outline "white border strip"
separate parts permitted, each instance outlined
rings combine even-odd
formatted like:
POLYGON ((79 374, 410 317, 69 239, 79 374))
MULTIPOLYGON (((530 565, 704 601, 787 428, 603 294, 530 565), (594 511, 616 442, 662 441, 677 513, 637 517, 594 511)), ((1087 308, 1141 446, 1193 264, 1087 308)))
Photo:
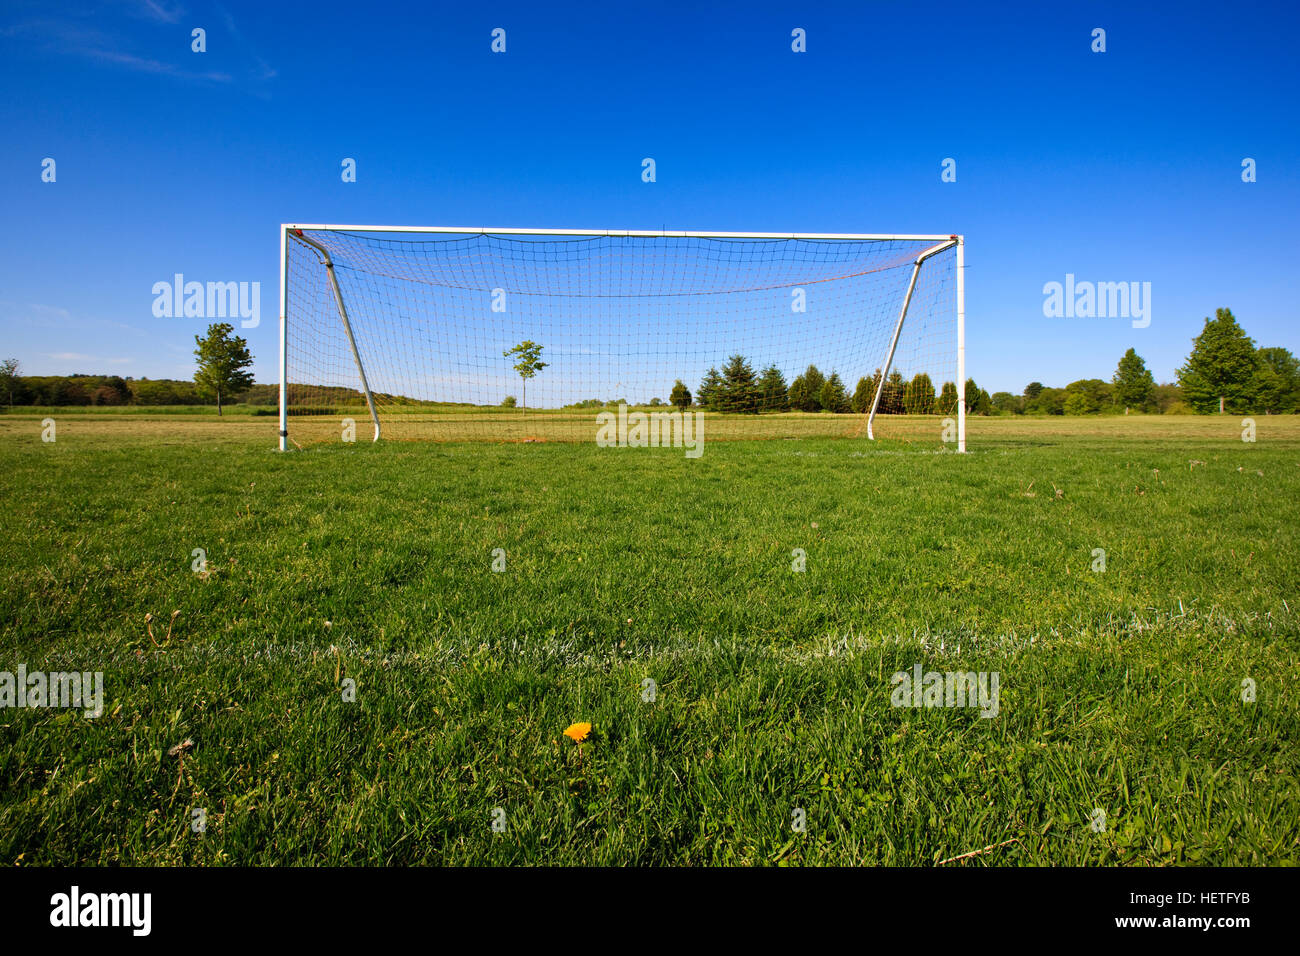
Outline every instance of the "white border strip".
POLYGON ((501 235, 537 235, 623 237, 720 238, 753 239, 859 240, 933 241, 938 242, 962 238, 955 235, 905 234, 776 233, 609 230, 499 228, 477 227, 447 227, 368 225, 316 224, 282 223, 282 230, 297 229, 309 231, 337 231, 377 233, 393 232, 472 235, 482 234, 501 235))

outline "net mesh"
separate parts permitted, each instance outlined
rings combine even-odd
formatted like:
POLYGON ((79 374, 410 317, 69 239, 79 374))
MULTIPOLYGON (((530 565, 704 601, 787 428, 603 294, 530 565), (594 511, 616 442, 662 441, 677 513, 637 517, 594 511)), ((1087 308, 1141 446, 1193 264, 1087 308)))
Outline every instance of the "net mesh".
MULTIPOLYGON (((624 403, 638 409, 670 405, 679 380, 709 420, 709 439, 835 436, 866 438, 866 418, 918 255, 938 245, 935 240, 851 240, 381 233, 291 230, 287 247, 287 374, 290 435, 297 444, 340 440, 344 418, 355 420, 358 441, 372 434, 364 385, 369 384, 385 439, 592 441, 597 413, 624 403), (509 351, 528 342, 543 366, 526 379, 516 368, 524 359, 509 351), (336 298, 325 255, 335 268, 336 298)), ((873 429, 878 438, 919 434, 938 441, 938 417, 954 413, 957 358, 954 247, 927 258, 921 266, 873 429)))

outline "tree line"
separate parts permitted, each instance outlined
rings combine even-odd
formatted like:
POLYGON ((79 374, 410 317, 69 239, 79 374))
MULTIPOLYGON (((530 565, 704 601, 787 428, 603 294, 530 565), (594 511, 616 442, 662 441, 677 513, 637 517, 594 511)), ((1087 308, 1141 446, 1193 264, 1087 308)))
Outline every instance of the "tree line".
POLYGON ((0 360, 0 401, 9 406, 117 406, 130 405, 155 406, 216 404, 219 413, 224 403, 239 402, 255 405, 277 405, 279 400, 278 385, 256 385, 247 369, 253 362, 245 339, 233 335, 233 327, 226 322, 209 325, 207 336, 195 336, 196 371, 193 380, 135 378, 109 375, 22 376, 20 362, 14 358, 0 360))
MULTIPOLYGON (((21 376, 16 361, 12 367, 13 374, 7 374, 9 359, 0 364, 0 404, 19 406, 119 406, 127 405, 155 406, 215 404, 215 393, 206 391, 193 381, 123 377, 114 375, 75 374, 63 376, 21 376)), ((243 392, 225 400, 254 405, 278 405, 278 385, 253 385, 243 392)))
POLYGON ((1031 382, 1020 396, 998 391, 989 399, 996 412, 1023 414, 1076 415, 1137 412, 1150 413, 1257 413, 1272 414, 1300 412, 1300 362, 1289 350, 1279 347, 1257 347, 1228 308, 1220 308, 1213 319, 1207 318, 1184 364, 1176 370, 1177 382, 1157 384, 1141 358, 1132 347, 1123 354, 1110 381, 1095 379, 1078 380, 1062 388, 1045 387, 1041 382, 1031 382))
MULTIPOLYGON (((1134 412, 1300 413, 1300 361, 1285 347, 1257 347, 1228 308, 1220 308, 1205 324, 1184 364, 1177 369, 1177 382, 1157 384, 1141 356, 1132 347, 1123 354, 1111 379, 1081 379, 1058 389, 1033 381, 1019 395, 1001 390, 991 395, 968 378, 965 391, 968 414, 1079 415, 1134 412)), ((259 405, 277 405, 278 385, 254 385, 245 368, 252 362, 245 342, 223 323, 209 328, 207 337, 196 337, 198 368, 194 381, 122 377, 114 375, 21 376, 18 359, 0 360, 0 404, 33 406, 194 405, 223 401, 259 405)), ((737 413, 800 411, 861 414, 869 411, 880 381, 881 371, 859 379, 851 393, 835 370, 827 377, 813 364, 789 382, 774 364, 757 372, 743 355, 732 355, 721 370, 710 368, 693 395, 679 378, 668 397, 671 405, 737 413)), ((895 369, 887 377, 877 412, 884 414, 955 414, 958 390, 953 382, 943 382, 937 391, 929 375, 921 372, 908 379, 895 369)), ((354 390, 338 388, 330 400, 357 397, 354 390)), ((290 385, 290 403, 300 400, 304 386, 290 385)), ((602 407, 608 403, 591 399, 571 407, 602 407)))
MULTIPOLYGON (((881 369, 876 369, 872 377, 861 377, 851 393, 836 370, 827 377, 814 363, 788 383, 783 372, 773 364, 757 373, 743 354, 730 357, 721 370, 711 367, 693 395, 680 378, 673 386, 669 398, 671 404, 683 408, 695 405, 701 408, 720 412, 757 414, 763 412, 803 411, 842 414, 868 412, 881 382, 881 369)), ((920 372, 909 381, 896 369, 886 378, 878 411, 885 414, 945 414, 956 412, 957 390, 955 383, 945 382, 937 394, 930 376, 920 372)), ((968 394, 979 396, 981 392, 972 380, 968 382, 968 394)))
MULTIPOLYGON (((1183 366, 1177 370, 1177 382, 1157 384, 1141 356, 1131 347, 1123 354, 1110 380, 1082 379, 1059 388, 1032 381, 1020 395, 1003 391, 990 394, 968 378, 964 392, 968 414, 1086 415, 1112 413, 1249 412, 1274 414, 1300 412, 1300 362, 1289 350, 1279 347, 1258 348, 1226 307, 1206 322, 1183 366)), ((783 373, 773 365, 756 374, 745 356, 732 355, 721 371, 711 367, 693 396, 679 379, 674 386, 669 400, 678 407, 697 406, 718 411, 748 413, 783 411, 862 413, 869 411, 880 381, 880 368, 869 378, 860 378, 851 395, 835 371, 827 378, 813 365, 787 385, 783 373)), ((955 383, 945 381, 937 393, 929 374, 919 372, 909 380, 896 370, 888 375, 877 411, 883 414, 953 414, 958 405, 955 383)))

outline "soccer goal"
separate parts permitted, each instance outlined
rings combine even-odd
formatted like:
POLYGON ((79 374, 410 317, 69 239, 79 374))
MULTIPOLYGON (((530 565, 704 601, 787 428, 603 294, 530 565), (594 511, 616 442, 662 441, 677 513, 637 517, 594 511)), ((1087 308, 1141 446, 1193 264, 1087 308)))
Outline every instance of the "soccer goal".
POLYGON ((965 449, 964 242, 961 236, 551 230, 287 224, 281 227, 280 448, 320 441, 397 439, 519 441, 593 441, 597 413, 621 407, 700 410, 707 418, 710 440, 823 436, 905 438, 965 449))

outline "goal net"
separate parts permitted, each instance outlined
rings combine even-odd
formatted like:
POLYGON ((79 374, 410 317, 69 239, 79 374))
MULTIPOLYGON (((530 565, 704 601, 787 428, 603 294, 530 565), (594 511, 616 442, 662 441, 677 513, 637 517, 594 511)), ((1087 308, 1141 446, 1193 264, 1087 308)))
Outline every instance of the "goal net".
POLYGON ((964 448, 960 273, 961 239, 955 236, 869 236, 423 229, 286 225, 283 229, 281 404, 281 445, 343 440, 594 441, 601 411, 681 408, 705 414, 708 440, 821 436, 905 438, 964 448))

